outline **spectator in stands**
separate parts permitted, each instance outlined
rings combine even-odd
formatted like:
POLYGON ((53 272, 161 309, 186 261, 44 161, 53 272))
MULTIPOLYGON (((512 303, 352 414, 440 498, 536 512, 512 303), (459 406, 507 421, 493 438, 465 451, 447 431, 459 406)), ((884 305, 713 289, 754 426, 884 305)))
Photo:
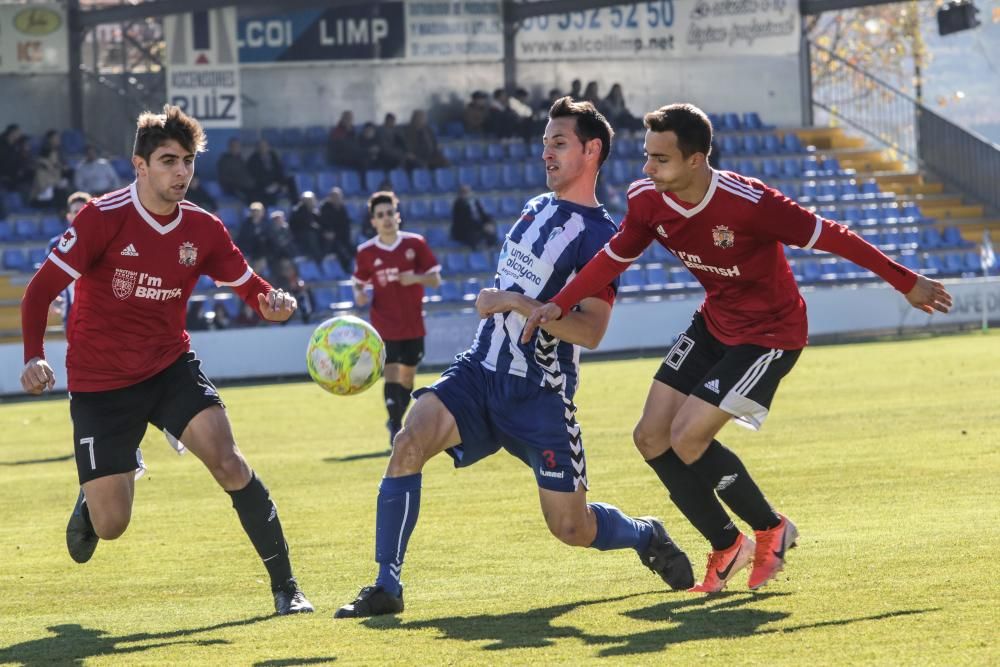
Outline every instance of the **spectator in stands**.
POLYGON ((275 205, 281 197, 287 197, 290 201, 294 201, 298 194, 294 179, 286 174, 283 163, 277 152, 273 150, 266 140, 262 139, 257 142, 256 149, 247 162, 247 167, 254 181, 257 197, 260 201, 269 206, 275 205))
POLYGON ((486 123, 490 112, 490 107, 487 94, 482 91, 476 91, 471 94, 470 100, 463 112, 463 124, 466 132, 470 134, 477 135, 483 134, 486 127, 486 123))
POLYGON ((271 230, 266 218, 266 210, 262 202, 257 201, 250 204, 248 217, 241 223, 236 239, 237 245, 245 256, 249 259, 256 260, 267 257, 271 240, 271 230))
POLYGON ((580 79, 574 79, 571 83, 571 87, 568 94, 574 101, 578 101, 582 99, 582 83, 580 79))
POLYGON ((273 277, 273 285, 280 285, 279 289, 283 289, 295 297, 298 303, 298 312, 303 322, 308 322, 312 314, 316 309, 314 297, 310 288, 299 275, 297 267, 291 259, 283 259, 278 266, 278 271, 273 277))
POLYGON ((15 182, 20 171, 21 156, 18 147, 19 140, 24 136, 19 126, 13 123, 8 125, 0 137, 0 186, 12 191, 19 189, 15 182))
POLYGON ((301 195, 298 203, 293 207, 289 223, 292 234, 298 248, 318 261, 322 261, 323 253, 321 242, 321 228, 318 207, 316 197, 312 191, 304 191, 301 195))
POLYGON ((220 156, 217 163, 217 179, 223 191, 228 194, 234 196, 247 203, 255 200, 255 182, 242 155, 241 141, 234 136, 228 143, 227 152, 220 156))
POLYGON ((212 310, 206 313, 205 317, 208 323, 208 328, 214 330, 222 330, 230 328, 231 324, 231 319, 222 304, 217 301, 213 304, 212 310))
POLYGON ((582 95, 584 101, 588 101, 595 105, 598 108, 602 101, 599 95, 599 87, 597 81, 589 81, 582 95))
POLYGON ((382 155, 376 125, 371 122, 366 122, 362 127, 358 140, 362 153, 362 169, 367 169, 386 168, 382 155))
POLYGON ((431 169, 448 166, 448 162, 438 147, 438 142, 433 130, 428 122, 426 112, 421 109, 413 110, 409 125, 403 130, 403 136, 408 152, 414 156, 414 161, 417 166, 431 169))
POLYGON ((485 210, 480 201, 474 197, 469 186, 462 184, 453 205, 451 235, 452 239, 474 250, 480 248, 486 249, 495 247, 497 242, 496 229, 493 219, 485 210))
POLYGON ((250 305, 240 300, 240 307, 236 316, 230 322, 230 328, 243 328, 256 327, 260 325, 261 321, 259 317, 250 305))
POLYGON ((364 153, 361 148, 354 126, 353 112, 348 110, 343 112, 338 123, 330 132, 327 145, 327 160, 330 165, 349 167, 359 169, 364 168, 364 153))
POLYGON ((14 144, 14 158, 11 165, 13 169, 10 178, 9 190, 19 192, 23 201, 29 201, 35 178, 35 161, 32 151, 29 137, 21 134, 14 144))
POLYGON ((210 193, 202 185, 198 176, 194 175, 191 180, 186 196, 187 200, 206 210, 214 213, 218 208, 218 203, 210 193))
POLYGON ((320 208, 319 219, 320 230, 323 252, 327 254, 331 253, 336 256, 345 273, 349 275, 352 270, 356 246, 351 237, 351 219, 346 207, 343 192, 339 187, 332 187, 320 208))
POLYGON ((391 113, 386 113, 384 121, 384 125, 377 130, 379 149, 380 164, 376 165, 388 170, 402 166, 410 170, 416 165, 415 156, 408 149, 404 138, 403 131, 397 124, 396 116, 391 113))
POLYGON ((289 224, 285 217, 284 211, 280 210, 271 211, 270 218, 271 225, 270 234, 270 241, 266 250, 266 260, 269 267, 279 267, 282 259, 293 259, 299 252, 289 224))
POLYGON ((85 149, 85 156, 76 167, 74 174, 74 185, 77 190, 90 192, 97 196, 103 195, 116 189, 120 186, 120 178, 108 160, 99 156, 95 146, 88 144, 85 149))
POLYGON ((547 98, 541 99, 536 105, 536 117, 543 118, 547 118, 548 113, 555 101, 564 96, 559 88, 551 88, 548 92, 547 98))
POLYGON ((200 297, 198 298, 189 300, 186 317, 185 328, 188 331, 203 331, 209 329, 208 319, 204 310, 204 299, 200 297))
POLYGON ((642 128, 642 121, 633 116, 627 108, 625 102, 621 85, 614 82, 609 93, 600 103, 599 108, 615 129, 621 129, 636 130, 642 128))
POLYGON ((68 195, 69 182, 67 176, 70 171, 66 166, 61 155, 59 133, 54 130, 48 130, 45 135, 39 155, 35 162, 34 179, 31 190, 30 199, 33 205, 40 208, 58 208, 68 195))
POLYGON ((487 118, 484 127, 488 133, 500 138, 507 138, 517 134, 520 118, 511 108, 507 92, 503 88, 498 88, 494 91, 487 118))

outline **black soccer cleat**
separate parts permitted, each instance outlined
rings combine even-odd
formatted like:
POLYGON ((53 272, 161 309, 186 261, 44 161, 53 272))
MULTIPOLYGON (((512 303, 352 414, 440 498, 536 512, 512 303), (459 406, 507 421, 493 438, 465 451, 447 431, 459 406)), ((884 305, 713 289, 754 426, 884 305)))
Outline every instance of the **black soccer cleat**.
POLYGON ((293 578, 287 581, 282 587, 273 592, 276 615, 280 616, 303 613, 310 613, 314 612, 314 608, 299 588, 296 580, 293 578))
POLYGON ((100 539, 94 530, 89 514, 84 493, 82 487, 66 528, 66 541, 68 550, 71 557, 77 563, 85 563, 90 560, 100 539))
POLYGON ((672 541, 661 522, 653 517, 643 517, 636 519, 650 524, 653 532, 649 545, 639 556, 644 565, 657 574, 674 590, 687 590, 694 585, 693 568, 687 555, 672 541))
POLYGON ((403 593, 401 589, 398 597, 388 593, 380 586, 366 586, 360 592, 355 600, 337 610, 334 615, 335 618, 358 618, 401 613, 404 609, 403 593))

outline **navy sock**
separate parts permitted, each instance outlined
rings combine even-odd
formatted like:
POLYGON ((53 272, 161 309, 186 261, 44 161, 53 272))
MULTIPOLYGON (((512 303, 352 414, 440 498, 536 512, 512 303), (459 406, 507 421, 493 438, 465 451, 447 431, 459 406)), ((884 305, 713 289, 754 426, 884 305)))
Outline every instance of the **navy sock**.
POLYGON ((376 560, 380 566, 376 584, 391 594, 399 596, 401 589, 401 570, 408 541, 416 523, 419 511, 421 482, 422 476, 420 473, 394 478, 389 477, 383 478, 379 490, 376 525, 376 560))
POLYGON ((689 521, 711 544, 714 550, 724 550, 733 545, 739 536, 739 532, 716 496, 712 488, 678 457, 672 449, 668 449, 665 453, 646 462, 656 473, 668 491, 671 500, 689 521))
POLYGON ((588 506, 595 515, 597 520, 597 532, 591 547, 602 551, 628 548, 630 547, 641 553, 649 544, 652 533, 652 527, 648 523, 634 519, 626 515, 614 506, 603 503, 589 503, 588 506))
POLYGON ((701 457, 689 466, 717 492, 719 496, 736 514, 756 531, 771 529, 779 525, 780 519, 749 474, 744 465, 737 455, 714 439, 701 457))
POLYGON ((270 498, 268 489, 253 472, 250 482, 243 489, 228 492, 243 527, 269 574, 273 591, 286 585, 292 574, 287 545, 275 505, 270 498))

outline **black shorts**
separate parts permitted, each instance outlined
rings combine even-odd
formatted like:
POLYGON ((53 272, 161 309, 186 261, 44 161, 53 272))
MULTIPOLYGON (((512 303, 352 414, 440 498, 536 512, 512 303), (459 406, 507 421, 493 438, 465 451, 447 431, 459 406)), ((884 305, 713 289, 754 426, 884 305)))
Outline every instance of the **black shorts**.
POLYGON ((402 340, 385 340, 386 356, 385 364, 389 364, 393 363, 416 367, 424 356, 424 337, 402 340))
POLYGON ((71 392, 70 411, 74 429, 75 456, 80 484, 100 477, 133 471, 142 466, 139 448, 149 422, 179 440, 189 421, 202 410, 215 405, 225 407, 215 387, 200 369, 200 362, 193 352, 188 352, 161 372, 135 385, 107 391, 91 392, 71 392))
POLYGON ((733 415, 736 422, 757 431, 766 419, 772 400, 781 380, 794 366, 802 350, 782 350, 747 344, 732 346, 725 345, 710 333, 701 314, 696 313, 689 328, 677 338, 654 377, 657 380, 685 394, 695 396, 733 415))

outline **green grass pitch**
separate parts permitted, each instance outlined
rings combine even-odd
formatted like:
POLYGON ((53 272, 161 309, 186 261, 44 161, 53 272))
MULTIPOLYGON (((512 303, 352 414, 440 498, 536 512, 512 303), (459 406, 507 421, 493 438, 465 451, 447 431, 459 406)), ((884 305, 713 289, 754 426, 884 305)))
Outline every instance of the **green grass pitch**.
MULTIPOLYGON (((76 566, 65 552, 63 529, 77 492, 67 402, 63 399, 0 404, 0 665, 98 665, 499 664, 999 664, 1000 591, 994 561, 1000 551, 1000 336, 968 334, 928 339, 809 348, 784 382, 762 433, 728 426, 719 437, 740 454, 771 501, 796 521, 802 534, 783 574, 760 593, 750 594, 742 574, 726 594, 710 597, 668 591, 631 551, 599 552, 562 546, 545 529, 531 472, 504 452, 461 472, 443 455, 425 468, 421 514, 404 566, 407 611, 397 618, 334 622, 331 613, 375 577, 373 532, 376 492, 385 464, 386 436, 380 386, 353 398, 332 397, 310 383, 223 388, 238 442, 279 505, 297 575, 317 614, 274 619, 266 577, 225 496, 193 456, 178 457, 152 429, 142 447, 151 472, 138 482, 132 525, 120 541, 100 543, 92 562, 76 566)), ((585 361, 579 401, 593 499, 615 504, 632 515, 658 514, 702 574, 708 545, 684 521, 630 443, 657 358, 622 361, 585 361)))

